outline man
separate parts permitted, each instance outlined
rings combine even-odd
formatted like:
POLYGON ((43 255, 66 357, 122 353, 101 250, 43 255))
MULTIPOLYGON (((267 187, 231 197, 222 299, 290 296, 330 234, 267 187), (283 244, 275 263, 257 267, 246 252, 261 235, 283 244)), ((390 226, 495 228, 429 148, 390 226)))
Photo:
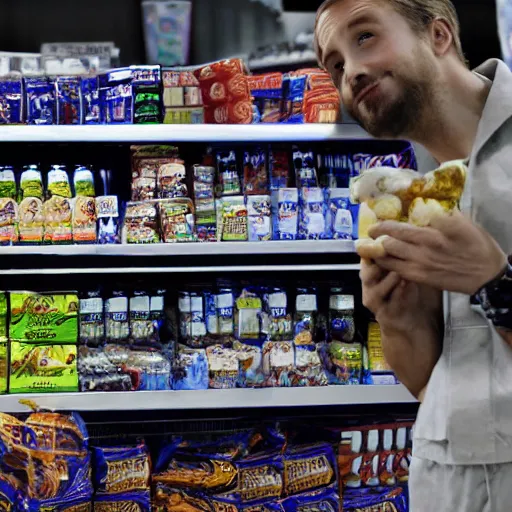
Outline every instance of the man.
POLYGON ((402 382, 422 403, 415 428, 414 451, 410 483, 412 512, 503 512, 512 510, 512 334, 512 272, 506 255, 512 253, 512 74, 500 60, 489 61, 473 72, 467 68, 460 43, 458 19, 450 0, 329 0, 319 9, 315 34, 319 62, 331 74, 351 115, 371 134, 377 137, 408 138, 424 145, 439 163, 456 159, 469 159, 469 174, 460 212, 434 220, 430 227, 423 228, 387 221, 372 229, 371 237, 388 236, 384 244, 387 256, 362 265, 363 303, 374 313, 381 326, 384 354, 402 382))

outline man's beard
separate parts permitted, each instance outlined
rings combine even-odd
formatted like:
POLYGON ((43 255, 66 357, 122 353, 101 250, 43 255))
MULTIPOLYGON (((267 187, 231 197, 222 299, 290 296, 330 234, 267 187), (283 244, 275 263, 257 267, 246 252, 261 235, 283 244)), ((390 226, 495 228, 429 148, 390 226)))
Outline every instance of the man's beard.
POLYGON ((428 81, 408 80, 400 79, 401 93, 398 99, 388 103, 384 101, 380 103, 370 102, 364 105, 365 113, 361 114, 352 106, 347 108, 351 116, 371 135, 377 138, 391 138, 410 137, 417 127, 422 113, 433 97, 431 77, 428 81))

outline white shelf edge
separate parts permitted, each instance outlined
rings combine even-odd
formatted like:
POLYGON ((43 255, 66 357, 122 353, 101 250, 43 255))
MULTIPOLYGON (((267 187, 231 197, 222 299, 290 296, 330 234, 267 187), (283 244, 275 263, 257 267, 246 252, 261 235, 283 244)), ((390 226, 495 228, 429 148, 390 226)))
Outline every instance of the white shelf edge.
POLYGON ((31 268, 9 269, 0 269, 0 275, 65 275, 72 274, 76 275, 91 274, 131 274, 135 273, 142 274, 171 273, 193 273, 238 272, 268 272, 311 271, 358 271, 362 268, 360 264, 328 264, 324 265, 249 265, 227 266, 194 266, 184 267, 180 266, 158 267, 105 267, 97 268, 93 267, 81 268, 31 268))
POLYGON ((0 247, 0 256, 25 255, 84 256, 94 255, 99 256, 143 256, 147 257, 156 256, 227 255, 292 254, 345 253, 355 253, 355 246, 353 241, 334 240, 316 241, 279 241, 257 242, 176 243, 139 245, 134 244, 110 245, 15 246, 0 247))
POLYGON ((296 125, 274 124, 246 125, 97 125, 62 126, 5 125, 0 127, 0 142, 56 142, 60 143, 75 142, 168 142, 283 142, 353 140, 373 139, 357 124, 346 123, 337 125, 329 124, 304 124, 296 125))
POLYGON ((95 411, 172 410, 213 409, 297 407, 415 403, 413 396, 401 385, 394 386, 334 386, 314 388, 279 388, 189 391, 117 392, 5 395, 0 397, 0 412, 15 413, 29 412, 28 407, 19 403, 21 399, 34 401, 40 408, 61 411, 95 411))

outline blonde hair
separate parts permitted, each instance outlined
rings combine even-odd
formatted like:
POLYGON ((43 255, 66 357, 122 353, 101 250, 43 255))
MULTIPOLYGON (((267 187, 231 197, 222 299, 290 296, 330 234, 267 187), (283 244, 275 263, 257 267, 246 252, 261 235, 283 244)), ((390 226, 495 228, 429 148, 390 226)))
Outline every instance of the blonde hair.
MULTIPOLYGON (((440 18, 445 20, 449 24, 453 38, 453 43, 459 58, 467 66, 467 62, 464 55, 460 38, 460 24, 456 10, 451 0, 384 0, 393 6, 402 16, 408 20, 412 28, 419 31, 423 31, 436 19, 440 18)), ((318 44, 317 31, 318 24, 320 17, 328 8, 343 0, 325 0, 318 10, 315 25, 315 49, 319 62, 321 62, 322 52, 318 44)))

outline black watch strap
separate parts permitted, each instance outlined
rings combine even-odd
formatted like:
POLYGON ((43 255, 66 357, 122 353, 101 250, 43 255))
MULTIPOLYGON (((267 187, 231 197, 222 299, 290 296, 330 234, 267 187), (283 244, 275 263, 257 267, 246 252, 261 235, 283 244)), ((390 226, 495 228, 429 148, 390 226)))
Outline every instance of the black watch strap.
POLYGON ((485 285, 475 296, 476 301, 481 305, 487 317, 492 321, 495 326, 512 330, 512 257, 509 257, 507 267, 501 277, 485 285))

